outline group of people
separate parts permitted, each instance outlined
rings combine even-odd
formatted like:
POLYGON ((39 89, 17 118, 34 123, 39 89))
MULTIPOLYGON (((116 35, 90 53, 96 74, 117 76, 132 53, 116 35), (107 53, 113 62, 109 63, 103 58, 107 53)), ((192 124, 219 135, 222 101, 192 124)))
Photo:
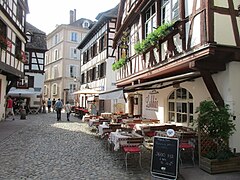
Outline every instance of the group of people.
POLYGON ((67 114, 67 121, 70 121, 71 107, 70 103, 69 102, 68 100, 64 106, 60 98, 57 101, 54 99, 51 101, 50 97, 47 102, 48 110, 49 114, 51 112, 51 108, 54 110, 52 111, 56 111, 57 117, 57 121, 61 121, 61 112, 63 108, 64 108, 67 114))

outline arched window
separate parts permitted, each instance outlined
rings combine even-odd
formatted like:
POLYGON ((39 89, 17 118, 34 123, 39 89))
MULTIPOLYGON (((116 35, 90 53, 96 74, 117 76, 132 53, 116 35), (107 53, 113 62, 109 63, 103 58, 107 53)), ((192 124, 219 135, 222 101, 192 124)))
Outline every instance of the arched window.
POLYGON ((57 95, 58 93, 57 92, 58 88, 56 87, 58 87, 56 83, 55 82, 52 86, 52 95, 57 95))
POLYGON ((168 114, 169 122, 181 123, 185 123, 189 124, 189 123, 193 122, 193 97, 191 93, 185 89, 184 88, 180 88, 175 90, 170 94, 170 95, 168 99, 168 114))

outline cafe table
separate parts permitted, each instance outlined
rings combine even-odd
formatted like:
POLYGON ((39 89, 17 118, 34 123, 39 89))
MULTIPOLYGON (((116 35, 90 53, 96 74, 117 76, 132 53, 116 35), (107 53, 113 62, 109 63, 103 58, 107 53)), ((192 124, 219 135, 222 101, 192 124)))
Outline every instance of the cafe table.
MULTIPOLYGON (((136 133, 131 133, 123 131, 121 132, 115 131, 117 132, 111 132, 109 136, 109 140, 108 138, 109 143, 114 145, 114 149, 115 151, 119 150, 121 146, 127 146, 128 144, 128 140, 130 139, 139 138, 137 139, 142 138, 143 140, 143 136, 140 135, 136 133)), ((134 145, 139 145, 139 143, 138 143, 134 145)))
POLYGON ((111 119, 112 117, 112 113, 110 113, 104 112, 106 113, 101 113, 101 117, 108 119, 111 119))
POLYGON ((106 133, 111 132, 111 130, 109 126, 110 125, 104 124, 100 124, 98 127, 98 133, 101 137, 102 136, 106 133))

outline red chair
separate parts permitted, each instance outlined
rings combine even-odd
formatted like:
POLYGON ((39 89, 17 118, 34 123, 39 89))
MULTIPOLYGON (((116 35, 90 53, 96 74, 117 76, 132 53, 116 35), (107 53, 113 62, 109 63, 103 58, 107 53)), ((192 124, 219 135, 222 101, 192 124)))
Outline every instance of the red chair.
POLYGON ((194 141, 196 137, 196 134, 194 133, 183 133, 180 135, 179 142, 179 159, 182 166, 183 164, 183 154, 187 153, 189 154, 190 152, 191 161, 192 159, 193 166, 195 166, 195 148, 194 141))
POLYGON ((129 138, 127 142, 127 145, 125 146, 123 146, 123 150, 125 154, 125 163, 126 169, 127 171, 128 163, 128 155, 131 154, 139 154, 139 164, 141 169, 142 169, 141 162, 141 150, 139 146, 142 145, 143 141, 143 138, 129 138))

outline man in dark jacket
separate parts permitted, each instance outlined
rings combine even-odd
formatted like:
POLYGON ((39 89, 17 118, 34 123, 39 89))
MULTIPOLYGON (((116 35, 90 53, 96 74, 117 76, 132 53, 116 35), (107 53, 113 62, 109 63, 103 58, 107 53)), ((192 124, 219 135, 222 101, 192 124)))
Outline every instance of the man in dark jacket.
POLYGON ((54 107, 57 113, 57 121, 60 121, 61 119, 61 112, 63 105, 61 100, 59 98, 56 102, 54 107))

